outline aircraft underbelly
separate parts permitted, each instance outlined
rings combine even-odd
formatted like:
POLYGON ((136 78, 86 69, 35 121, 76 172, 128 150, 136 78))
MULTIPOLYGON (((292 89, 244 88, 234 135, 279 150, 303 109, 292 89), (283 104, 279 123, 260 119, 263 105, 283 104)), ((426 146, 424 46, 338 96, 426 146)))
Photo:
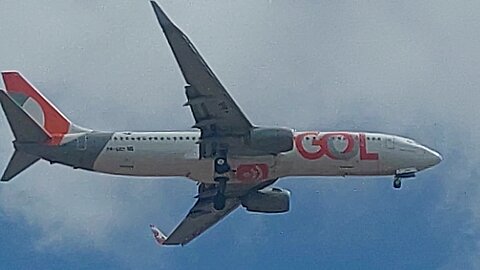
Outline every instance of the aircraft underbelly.
MULTIPOLYGON (((194 148, 190 147, 177 147, 175 150, 146 148, 136 147, 134 152, 121 149, 118 152, 115 147, 107 145, 95 162, 93 170, 102 172, 121 175, 144 176, 184 176, 197 181, 207 183, 213 183, 213 160, 209 159, 199 159, 198 154, 194 148)), ((259 182, 283 176, 278 174, 276 161, 273 156, 263 156, 259 157, 230 157, 229 161, 232 167, 231 178, 232 183, 244 183, 259 182)))
MULTIPOLYGON (((377 161, 365 161, 361 162, 353 161, 320 160, 308 161, 297 158, 287 158, 260 157, 256 158, 234 158, 230 159, 233 170, 231 180, 235 182, 241 182, 260 181, 275 178, 289 176, 333 176, 356 175, 381 175, 388 174, 381 170, 381 164, 377 161)), ((212 160, 206 159, 199 159, 194 156, 188 157, 188 152, 164 153, 147 152, 131 154, 126 153, 122 154, 111 154, 103 152, 99 157, 95 163, 94 170, 114 174, 138 176, 184 176, 200 182, 213 183, 213 167, 212 160)))

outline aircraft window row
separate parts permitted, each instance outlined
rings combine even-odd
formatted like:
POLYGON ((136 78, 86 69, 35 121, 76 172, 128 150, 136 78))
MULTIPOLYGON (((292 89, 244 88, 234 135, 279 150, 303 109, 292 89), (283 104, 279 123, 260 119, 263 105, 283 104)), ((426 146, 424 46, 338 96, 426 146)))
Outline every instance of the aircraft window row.
MULTIPOLYGON (((334 137, 333 136, 328 138, 331 140, 346 140, 346 138, 342 136, 334 137)), ((382 139, 379 137, 367 137, 367 140, 376 140, 380 141, 382 139)), ((308 136, 304 139, 308 140, 312 139, 313 140, 316 138, 314 137, 308 137, 308 136)), ((355 136, 355 139, 358 139, 358 136, 355 136)))
POLYGON ((167 140, 167 141, 172 140, 176 141, 177 140, 190 140, 195 141, 196 139, 196 137, 192 137, 188 136, 184 137, 182 136, 176 137, 178 136, 170 137, 157 137, 159 136, 151 137, 126 137, 118 136, 120 137, 115 137, 112 139, 123 141, 123 140, 130 141, 135 141, 135 140, 139 141, 143 140, 144 141, 148 140, 151 141, 158 141, 158 140, 162 141, 167 140))

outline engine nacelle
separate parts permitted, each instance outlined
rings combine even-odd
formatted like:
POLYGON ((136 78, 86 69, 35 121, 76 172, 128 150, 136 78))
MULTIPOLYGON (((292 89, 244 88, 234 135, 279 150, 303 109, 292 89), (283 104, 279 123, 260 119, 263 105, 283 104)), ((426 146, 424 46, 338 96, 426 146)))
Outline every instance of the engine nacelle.
POLYGON ((246 141, 247 145, 251 148, 269 154, 277 154, 289 151, 293 149, 294 134, 292 129, 284 128, 273 128, 257 127, 252 129, 246 141))
POLYGON ((251 192, 242 198, 241 199, 242 206, 246 208, 247 211, 255 212, 270 213, 281 213, 289 211, 290 201, 290 192, 287 190, 274 187, 268 187, 261 190, 251 192))

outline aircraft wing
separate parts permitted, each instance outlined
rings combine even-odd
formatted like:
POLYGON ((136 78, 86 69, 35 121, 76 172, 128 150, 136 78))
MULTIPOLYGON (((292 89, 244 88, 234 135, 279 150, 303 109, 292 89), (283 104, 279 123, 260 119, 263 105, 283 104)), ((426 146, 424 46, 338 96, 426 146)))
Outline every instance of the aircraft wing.
POLYGON ((214 210, 211 199, 198 199, 196 203, 185 218, 167 238, 163 243, 163 245, 185 245, 222 219, 237 208, 240 204, 240 200, 237 198, 227 198, 224 209, 220 210, 214 210))
POLYGON ((217 193, 216 185, 200 184, 198 188, 197 202, 195 204, 186 216, 168 237, 159 232, 156 237, 156 241, 163 245, 185 245, 221 220, 236 209, 241 203, 240 198, 252 191, 262 189, 274 183, 278 179, 276 178, 265 181, 259 184, 228 184, 226 190, 226 195, 227 197, 225 207, 221 210, 214 209, 213 204, 213 196, 217 193), (157 237, 159 234, 160 238, 157 237))
POLYGON ((201 129, 202 133, 202 139, 213 137, 217 138, 224 137, 236 137, 244 135, 248 133, 252 127, 252 125, 203 59, 192 43, 188 38, 179 28, 174 25, 158 5, 154 1, 150 1, 154 10, 159 23, 165 34, 170 46, 179 65, 187 84, 185 88, 188 101, 184 104, 190 107, 196 122, 193 127, 201 129))

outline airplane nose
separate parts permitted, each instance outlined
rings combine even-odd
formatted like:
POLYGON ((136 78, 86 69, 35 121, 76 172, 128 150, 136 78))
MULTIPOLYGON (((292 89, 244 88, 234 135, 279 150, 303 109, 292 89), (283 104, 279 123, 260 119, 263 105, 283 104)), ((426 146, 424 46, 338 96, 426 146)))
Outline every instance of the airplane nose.
POLYGON ((430 166, 433 166, 439 164, 443 159, 443 157, 437 152, 433 150, 429 149, 426 152, 426 158, 430 166))

